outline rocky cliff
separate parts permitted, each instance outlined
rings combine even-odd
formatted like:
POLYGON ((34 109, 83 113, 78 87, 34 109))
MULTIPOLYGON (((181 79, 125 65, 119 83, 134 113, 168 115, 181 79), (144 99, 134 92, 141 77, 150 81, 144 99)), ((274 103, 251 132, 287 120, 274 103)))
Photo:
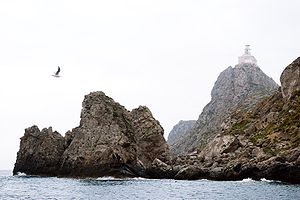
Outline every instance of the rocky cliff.
POLYGON ((154 160, 158 159, 165 163, 170 163, 170 159, 169 148, 163 136, 164 132, 158 121, 154 119, 150 111, 147 107, 140 106, 139 108, 129 111, 102 92, 93 92, 85 96, 82 106, 80 125, 67 133, 62 137, 58 132, 52 132, 51 128, 40 131, 36 126, 26 129, 25 134, 21 139, 20 148, 14 170, 14 175, 18 172, 23 172, 27 174, 50 175, 89 177, 110 176, 128 177, 139 176, 147 177, 146 171, 151 165, 154 160))
POLYGON ((182 138, 183 136, 184 135, 193 127, 196 121, 197 120, 189 120, 187 121, 181 120, 173 127, 168 136, 167 143, 170 145, 172 145, 182 138))
POLYGON ((278 85, 273 80, 263 73, 263 72, 256 64, 250 63, 242 63, 237 65, 233 68, 229 67, 220 74, 215 83, 211 93, 211 101, 206 105, 192 129, 171 145, 171 150, 174 155, 180 155, 188 152, 199 151, 211 140, 222 131, 224 125, 224 121, 229 115, 233 111, 237 108, 248 108, 253 106, 258 101, 271 94, 278 89, 278 85))
POLYGON ((250 177, 256 180, 263 178, 274 180, 278 180, 291 183, 300 183, 300 90, 294 83, 300 82, 298 74, 300 67, 299 58, 284 70, 281 76, 281 83, 286 89, 279 89, 270 95, 257 102, 254 106, 248 107, 238 107, 230 113, 227 117, 223 119, 223 129, 203 148, 201 152, 195 152, 174 158, 172 168, 175 179, 197 179, 204 178, 218 180, 239 180, 250 177))

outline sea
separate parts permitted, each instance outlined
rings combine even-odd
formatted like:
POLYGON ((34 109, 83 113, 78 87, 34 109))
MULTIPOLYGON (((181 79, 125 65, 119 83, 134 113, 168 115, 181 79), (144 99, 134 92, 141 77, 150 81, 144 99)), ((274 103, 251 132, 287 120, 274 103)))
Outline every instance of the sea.
POLYGON ((153 200, 175 200, 194 199, 217 200, 235 200, 239 199, 248 200, 300 200, 300 185, 290 184, 268 180, 255 181, 250 179, 246 179, 241 181, 225 181, 195 180, 191 181, 183 180, 159 179, 146 179, 140 178, 118 179, 110 177, 80 179, 68 178, 47 177, 33 176, 28 176, 24 174, 13 176, 11 171, 0 171, 0 199, 3 200, 28 200, 33 199, 42 200, 46 199, 59 200, 78 200, 101 199, 118 200, 116 199, 127 200, 136 199, 141 200, 146 199, 153 200))

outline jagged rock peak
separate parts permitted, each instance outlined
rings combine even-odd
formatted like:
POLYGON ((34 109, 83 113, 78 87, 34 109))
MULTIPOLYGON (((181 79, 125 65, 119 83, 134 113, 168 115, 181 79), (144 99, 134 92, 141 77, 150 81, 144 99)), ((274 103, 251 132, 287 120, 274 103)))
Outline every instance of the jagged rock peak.
POLYGON ((134 117, 135 119, 138 118, 140 119, 138 120, 144 120, 150 117, 152 117, 152 114, 149 108, 145 106, 139 106, 139 107, 132 110, 131 113, 134 117))
POLYGON ((146 171, 151 165, 156 158, 166 163, 170 163, 170 154, 168 146, 163 136, 163 129, 147 107, 143 106, 134 109, 130 112, 102 92, 92 92, 83 98, 80 126, 68 131, 63 138, 58 132, 53 132, 51 127, 40 131, 37 126, 26 129, 24 136, 22 137, 15 167, 14 174, 18 172, 23 172, 27 174, 89 177, 110 176, 119 176, 123 177, 142 176, 147 177, 146 171))
POLYGON ((152 115, 151 111, 145 106, 140 106, 137 108, 132 110, 130 114, 131 114, 133 127, 135 134, 136 141, 138 145, 137 150, 139 160, 146 166, 146 168, 150 166, 155 158, 157 158, 162 161, 166 163, 170 163, 170 154, 169 147, 166 142, 164 138, 164 129, 160 124, 152 115))
POLYGON ((285 68, 280 77, 282 93, 283 97, 287 100, 292 97, 295 93, 300 91, 300 57, 298 57, 298 58, 285 68))
POLYGON ((82 126, 91 127, 97 126, 99 124, 107 123, 113 120, 117 120, 123 117, 119 115, 125 114, 125 115, 129 114, 129 111, 125 109, 125 107, 116 102, 111 98, 105 95, 105 93, 100 91, 95 91, 97 92, 91 92, 90 94, 86 95, 85 96, 82 104, 81 117, 80 125, 82 126))
POLYGON ((174 144, 178 139, 179 139, 193 127, 196 121, 197 120, 190 120, 184 121, 186 120, 181 120, 173 127, 168 136, 167 143, 170 145, 174 144))
POLYGON ((149 108, 145 106, 140 106, 137 108, 132 110, 130 113, 133 120, 133 124, 135 129, 137 132, 142 131, 143 131, 142 134, 146 134, 150 132, 148 131, 152 128, 155 133, 160 135, 164 135, 164 130, 162 126, 160 125, 159 121, 154 119, 152 114, 149 108))
POLYGON ((233 100, 234 104, 238 100, 244 97, 253 91, 258 92, 264 92, 272 90, 276 90, 279 87, 273 79, 269 77, 255 64, 246 63, 236 65, 235 68, 229 67, 221 73, 215 83, 211 93, 212 100, 218 99, 219 100, 233 100))
POLYGON ((270 91, 275 90, 279 87, 274 80, 266 75, 258 66, 255 57, 251 55, 250 50, 250 45, 246 45, 245 51, 243 55, 239 57, 239 62, 234 68, 230 66, 221 73, 215 83, 211 93, 212 100, 220 100, 224 101, 230 100, 234 104, 241 99, 248 95, 252 92, 262 92, 262 93, 270 91))
POLYGON ((107 96, 102 92, 93 92, 85 96, 82 107, 80 127, 73 129, 74 137, 62 157, 62 166, 63 174, 80 175, 100 176, 105 175, 114 175, 118 174, 124 176, 143 176, 144 170, 149 167, 154 159, 158 158, 165 162, 170 162, 169 149, 163 137, 163 130, 158 121, 154 119, 150 110, 145 106, 140 106, 130 112, 111 98, 107 96), (82 161, 78 163, 78 156, 82 161))
POLYGON ((266 75, 256 64, 256 62, 252 62, 242 62, 233 67, 229 67, 222 72, 220 74, 217 79, 211 92, 211 100, 204 108, 193 128, 184 135, 179 141, 171 144, 172 155, 186 154, 195 150, 201 150, 206 145, 208 141, 214 138, 222 129, 222 123, 236 107, 247 109, 255 105, 261 99, 274 93, 279 87, 274 80, 266 75))

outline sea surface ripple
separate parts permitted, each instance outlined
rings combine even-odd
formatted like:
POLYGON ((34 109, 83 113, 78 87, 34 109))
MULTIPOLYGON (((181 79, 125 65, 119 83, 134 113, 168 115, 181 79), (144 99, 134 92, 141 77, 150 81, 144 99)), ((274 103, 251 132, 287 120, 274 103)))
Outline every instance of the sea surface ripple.
POLYGON ((140 178, 128 179, 116 179, 108 177, 93 179, 78 179, 68 178, 46 177, 21 175, 13 177, 10 171, 0 171, 0 200, 18 199, 22 200, 37 199, 41 200, 46 199, 60 200, 69 199, 71 200, 84 199, 157 199, 169 200, 170 199, 208 199, 213 200, 221 199, 223 200, 240 199, 281 200, 287 200, 300 199, 300 185, 294 185, 278 182, 265 180, 259 181, 254 181, 250 179, 246 179, 242 181, 218 181, 202 180, 190 181, 180 180, 158 179, 144 179, 140 178))

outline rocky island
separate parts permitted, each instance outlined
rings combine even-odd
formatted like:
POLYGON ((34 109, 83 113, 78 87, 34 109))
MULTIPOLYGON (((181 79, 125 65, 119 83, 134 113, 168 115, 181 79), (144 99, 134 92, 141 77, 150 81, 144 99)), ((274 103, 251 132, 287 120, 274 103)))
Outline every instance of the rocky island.
POLYGON ((245 53, 239 59, 238 66, 228 68, 219 75, 211 94, 212 98, 210 103, 204 108, 197 121, 182 121, 176 125, 169 136, 168 145, 163 136, 164 131, 160 124, 152 115, 150 110, 145 105, 129 111, 102 92, 93 92, 85 96, 82 106, 80 125, 66 133, 64 137, 50 127, 40 130, 36 125, 26 129, 20 143, 20 147, 14 169, 14 174, 21 172, 31 175, 38 175, 72 177, 99 177, 104 176, 188 179, 238 180, 249 178, 257 180, 263 178, 293 183, 300 183, 300 58, 297 59, 284 70, 281 76, 281 88, 257 66, 256 60, 250 53, 250 49, 246 46, 245 53))
POLYGON ((66 133, 64 138, 58 132, 53 132, 51 127, 40 130, 36 125, 26 129, 23 137, 21 138, 20 147, 13 172, 23 172, 27 174, 36 175, 66 176, 75 177, 95 177, 106 176, 127 177, 148 176, 145 172, 156 158, 169 165, 171 161, 169 152, 169 148, 163 136, 164 131, 159 122, 153 118, 152 114, 147 107, 140 106, 139 108, 129 111, 102 92, 93 92, 85 96, 82 106, 80 125, 72 130, 66 133))

